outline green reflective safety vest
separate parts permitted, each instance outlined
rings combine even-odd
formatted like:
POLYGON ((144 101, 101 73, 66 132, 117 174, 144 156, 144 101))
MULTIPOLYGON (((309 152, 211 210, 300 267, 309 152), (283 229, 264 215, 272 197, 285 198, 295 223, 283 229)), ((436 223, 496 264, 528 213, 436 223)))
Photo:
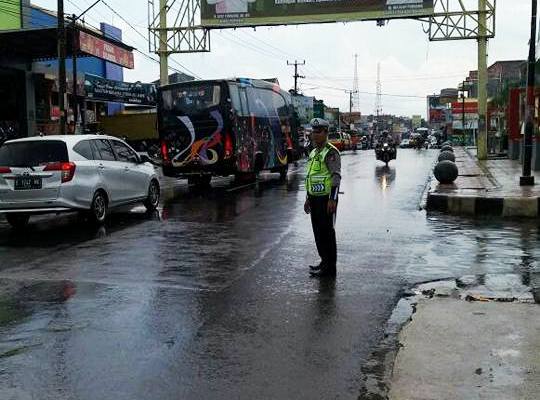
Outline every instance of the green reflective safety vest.
POLYGON ((309 156, 309 159, 307 165, 306 190, 310 196, 328 196, 331 194, 332 180, 332 174, 328 168, 325 159, 329 152, 333 149, 339 152, 332 144, 327 143, 322 150, 317 149, 313 149, 309 156))

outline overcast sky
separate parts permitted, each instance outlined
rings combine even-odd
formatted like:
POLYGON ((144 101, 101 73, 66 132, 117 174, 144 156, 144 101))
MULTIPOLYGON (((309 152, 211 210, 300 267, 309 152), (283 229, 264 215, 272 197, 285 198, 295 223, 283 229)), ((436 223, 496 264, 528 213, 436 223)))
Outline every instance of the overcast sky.
MULTIPOLYGON (((443 88, 456 86, 477 64, 476 41, 429 42, 420 22, 412 20, 392 20, 386 27, 377 27, 373 21, 314 25, 268 27, 217 31, 211 32, 212 52, 205 53, 173 55, 171 66, 182 70, 181 65, 203 78, 245 77, 260 78, 277 77, 282 87, 287 90, 293 87, 293 68, 286 65, 288 60, 306 61, 306 65, 299 70, 307 78, 301 80, 300 88, 303 93, 323 99, 327 105, 340 107, 344 111, 348 110, 348 95, 344 90, 353 88, 354 54, 358 54, 358 80, 360 95, 359 110, 364 114, 373 113, 375 106, 377 63, 381 64, 382 100, 383 112, 400 115, 426 114, 426 95, 439 92, 443 88), (385 94, 417 96, 408 98, 389 96, 385 94)), ((497 0, 497 37, 489 42, 489 64, 499 60, 523 59, 527 58, 530 15, 530 2, 525 0, 497 0)), ((148 54, 148 44, 142 36, 147 36, 147 0, 105 0, 110 5, 138 30, 139 35, 103 4, 99 4, 87 14, 86 21, 96 26, 102 21, 123 28, 125 42, 148 54)), ((159 66, 136 52, 134 70, 125 72, 126 81, 153 81, 159 77, 159 66)), ((77 14, 94 2, 93 0, 65 0, 66 12, 77 14)), ((51 9, 56 9, 56 0, 34 0, 33 3, 51 9)), ((477 3, 473 0, 466 0, 466 4, 477 3)))

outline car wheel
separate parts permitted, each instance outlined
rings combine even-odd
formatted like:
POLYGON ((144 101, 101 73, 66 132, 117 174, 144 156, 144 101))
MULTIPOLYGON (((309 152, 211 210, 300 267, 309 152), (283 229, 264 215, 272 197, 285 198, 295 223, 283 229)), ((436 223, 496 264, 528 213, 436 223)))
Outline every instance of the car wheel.
POLYGON ((160 188, 159 184, 156 180, 152 180, 149 186, 148 190, 148 194, 146 199, 144 202, 144 206, 146 207, 147 211, 153 211, 158 207, 160 199, 160 188))
POLYGON ((89 215, 91 221, 96 224, 100 225, 104 224, 107 217, 108 211, 108 203, 106 195, 101 190, 95 193, 92 203, 89 215))
POLYGON ((8 214, 7 213, 6 218, 9 224, 15 229, 21 229, 25 228, 28 224, 29 220, 29 215, 25 214, 8 214))

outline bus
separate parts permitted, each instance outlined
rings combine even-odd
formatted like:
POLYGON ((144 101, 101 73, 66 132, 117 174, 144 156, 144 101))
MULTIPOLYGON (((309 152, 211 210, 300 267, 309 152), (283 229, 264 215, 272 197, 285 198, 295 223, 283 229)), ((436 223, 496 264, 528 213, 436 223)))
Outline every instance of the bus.
POLYGON ((252 176, 263 170, 280 173, 281 179, 286 177, 288 165, 299 158, 299 143, 293 108, 290 94, 280 89, 279 85, 271 81, 241 78, 234 79, 195 81, 167 85, 160 88, 158 98, 158 130, 160 141, 164 176, 186 178, 190 184, 207 185, 213 176, 252 176))

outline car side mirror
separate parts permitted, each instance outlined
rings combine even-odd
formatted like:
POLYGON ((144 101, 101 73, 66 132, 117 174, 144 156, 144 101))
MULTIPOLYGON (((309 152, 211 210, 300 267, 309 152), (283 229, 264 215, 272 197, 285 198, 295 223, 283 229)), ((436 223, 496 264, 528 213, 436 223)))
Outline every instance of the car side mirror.
POLYGON ((144 163, 148 162, 150 163, 151 161, 148 155, 144 154, 140 154, 142 155, 139 155, 139 159, 140 163, 144 163))

